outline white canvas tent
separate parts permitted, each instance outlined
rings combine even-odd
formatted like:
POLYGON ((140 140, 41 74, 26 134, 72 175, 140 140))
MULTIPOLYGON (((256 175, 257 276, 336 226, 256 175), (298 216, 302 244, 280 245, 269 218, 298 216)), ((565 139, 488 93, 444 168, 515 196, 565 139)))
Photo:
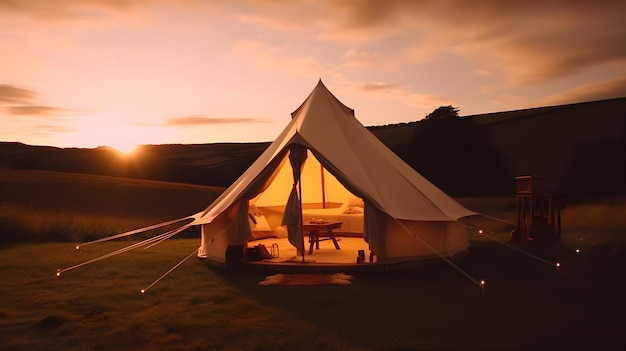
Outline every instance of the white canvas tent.
POLYGON ((393 153, 356 119, 353 111, 331 94, 320 80, 316 87, 304 102, 292 115, 292 119, 276 139, 254 163, 228 189, 188 225, 202 225, 202 237, 197 256, 226 264, 229 248, 246 246, 252 236, 249 216, 250 204, 280 212, 281 221, 272 223, 272 228, 284 224, 289 228, 289 237, 291 244, 302 250, 301 214, 302 206, 338 206, 350 196, 357 196, 364 201, 363 238, 380 263, 409 261, 439 256, 450 257, 466 250, 469 245, 467 230, 457 219, 476 214, 466 209, 424 178, 393 153))

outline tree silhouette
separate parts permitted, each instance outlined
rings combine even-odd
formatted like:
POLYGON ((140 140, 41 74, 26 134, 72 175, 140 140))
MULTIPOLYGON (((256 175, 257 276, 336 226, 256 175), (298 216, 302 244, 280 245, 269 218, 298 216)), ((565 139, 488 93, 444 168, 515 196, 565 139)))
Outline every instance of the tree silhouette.
POLYGON ((429 114, 424 118, 427 120, 445 120, 454 119, 459 117, 459 109, 450 105, 446 106, 441 106, 429 114))
POLYGON ((475 124, 471 118, 463 118, 458 116, 459 109, 449 106, 442 106, 434 111, 417 125, 407 153, 404 158, 412 167, 425 177, 450 195, 457 196, 483 196, 487 194, 492 195, 501 191, 502 182, 505 176, 507 167, 502 157, 492 144, 488 131, 483 127, 475 124))

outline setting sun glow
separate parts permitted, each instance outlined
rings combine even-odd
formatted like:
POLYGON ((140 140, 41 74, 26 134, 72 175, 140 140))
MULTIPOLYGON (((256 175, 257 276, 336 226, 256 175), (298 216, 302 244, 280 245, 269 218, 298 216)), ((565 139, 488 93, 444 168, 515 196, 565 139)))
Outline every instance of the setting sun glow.
POLYGON ((358 121, 367 127, 418 121, 441 105, 459 107, 461 116, 624 97, 626 82, 626 56, 624 48, 626 1, 571 1, 559 7, 551 1, 538 1, 518 9, 507 1, 379 1, 274 1, 270 7, 261 1, 122 1, 102 0, 80 1, 61 0, 49 1, 17 0, 0 2, 0 119, 0 140, 60 147, 94 148, 107 145, 126 153, 137 144, 196 144, 222 142, 268 142, 274 140, 294 111, 320 78, 348 106, 356 109, 358 121), (522 32, 518 23, 527 24, 522 32))
POLYGON ((121 153, 128 155, 134 152, 136 149, 138 145, 135 143, 115 143, 117 144, 107 145, 110 147, 120 152, 121 153))

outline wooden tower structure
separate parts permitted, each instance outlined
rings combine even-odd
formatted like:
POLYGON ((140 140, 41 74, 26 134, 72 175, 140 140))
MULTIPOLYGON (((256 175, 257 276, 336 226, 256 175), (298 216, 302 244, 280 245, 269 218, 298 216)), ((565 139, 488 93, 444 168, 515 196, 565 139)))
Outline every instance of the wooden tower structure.
POLYGON ((516 191, 517 225, 516 230, 511 237, 512 241, 521 243, 532 242, 546 244, 556 244, 560 242, 561 238, 561 208, 557 182, 552 178, 525 176, 515 177, 516 191))

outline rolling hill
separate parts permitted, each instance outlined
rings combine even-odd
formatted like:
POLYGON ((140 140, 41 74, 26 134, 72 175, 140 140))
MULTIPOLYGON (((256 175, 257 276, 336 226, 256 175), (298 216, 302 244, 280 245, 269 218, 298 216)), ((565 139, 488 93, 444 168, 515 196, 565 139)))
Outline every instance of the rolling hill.
MULTIPOLYGON (((443 189, 455 196, 486 195, 511 195, 513 190, 512 183, 516 175, 548 176, 560 179, 562 192, 569 195, 592 196, 625 195, 625 163, 626 98, 622 98, 459 117, 455 125, 431 130, 426 120, 407 123, 368 127, 379 139, 417 170, 443 189), (482 175, 477 177, 475 165, 481 165, 482 175), (450 163, 460 164, 458 168, 451 168, 450 163)), ((11 142, 0 142, 0 167, 19 169, 48 170, 148 179, 217 186, 228 186, 259 156, 270 143, 230 143, 175 145, 142 145, 135 156, 127 157, 110 148, 104 147, 89 149, 34 146, 11 142)))

